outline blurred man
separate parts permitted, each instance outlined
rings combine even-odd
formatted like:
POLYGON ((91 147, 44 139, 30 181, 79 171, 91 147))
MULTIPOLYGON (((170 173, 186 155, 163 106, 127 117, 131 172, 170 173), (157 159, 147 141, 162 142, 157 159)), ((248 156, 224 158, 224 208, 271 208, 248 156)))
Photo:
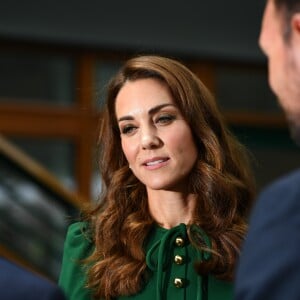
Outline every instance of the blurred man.
POLYGON ((47 280, 24 269, 0 257, 0 299, 7 300, 64 300, 65 298, 61 290, 54 284, 47 280))
MULTIPOLYGON (((244 245, 236 277, 235 297, 239 300, 281 300, 285 299, 289 300, 300 299, 300 169, 278 180, 264 190, 261 194, 251 216, 249 232, 244 245)), ((286 115, 289 124, 292 137, 300 146, 300 0, 267 0, 262 25, 259 43, 268 59, 269 75, 269 83, 286 115)))

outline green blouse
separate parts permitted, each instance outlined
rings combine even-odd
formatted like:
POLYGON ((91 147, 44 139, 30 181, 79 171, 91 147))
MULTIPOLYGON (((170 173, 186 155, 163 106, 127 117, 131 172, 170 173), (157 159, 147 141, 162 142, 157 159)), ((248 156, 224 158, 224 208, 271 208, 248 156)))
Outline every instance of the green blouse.
MULTIPOLYGON (((169 230, 156 226, 154 226, 147 240, 145 249, 146 253, 146 262, 151 275, 144 287, 138 294, 131 296, 122 296, 117 299, 122 300, 128 299, 145 300, 161 300, 165 299, 180 300, 188 299, 203 300, 226 300, 233 299, 233 284, 215 279, 213 276, 203 277, 196 274, 193 266, 194 262, 205 258, 206 253, 201 252, 195 249, 188 240, 186 225, 181 224, 169 230)), ((79 222, 71 225, 68 231, 64 247, 64 253, 59 283, 66 295, 68 300, 88 300, 93 298, 89 290, 85 288, 86 282, 86 275, 83 267, 79 261, 87 257, 93 249, 93 245, 85 233, 86 227, 86 223, 79 222)))

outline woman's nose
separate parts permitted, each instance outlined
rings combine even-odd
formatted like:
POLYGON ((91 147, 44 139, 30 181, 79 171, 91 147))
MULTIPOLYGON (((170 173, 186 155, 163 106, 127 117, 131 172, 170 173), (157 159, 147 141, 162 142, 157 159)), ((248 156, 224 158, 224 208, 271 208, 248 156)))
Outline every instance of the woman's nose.
POLYGON ((152 149, 160 146, 161 142, 161 141, 156 132, 154 131, 156 130, 148 129, 143 129, 141 135, 141 147, 144 149, 152 149))

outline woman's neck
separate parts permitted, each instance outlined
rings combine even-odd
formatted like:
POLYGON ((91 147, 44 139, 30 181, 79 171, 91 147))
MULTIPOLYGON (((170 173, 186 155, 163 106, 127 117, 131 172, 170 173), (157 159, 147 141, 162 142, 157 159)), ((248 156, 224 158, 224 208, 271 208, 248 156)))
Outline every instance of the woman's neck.
POLYGON ((188 224, 192 218, 193 213, 195 208, 196 200, 195 195, 191 194, 186 195, 179 192, 169 191, 163 191, 161 190, 157 191, 153 190, 149 191, 148 189, 148 197, 149 209, 152 216, 157 223, 164 228, 169 229, 180 224, 181 223, 188 224))

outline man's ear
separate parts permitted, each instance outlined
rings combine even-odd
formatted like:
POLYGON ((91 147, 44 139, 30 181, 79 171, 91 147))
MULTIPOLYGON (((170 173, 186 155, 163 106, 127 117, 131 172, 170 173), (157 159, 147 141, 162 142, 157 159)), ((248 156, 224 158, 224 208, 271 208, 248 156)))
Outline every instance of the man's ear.
POLYGON ((292 18, 291 19, 291 25, 292 33, 296 39, 300 41, 300 12, 293 14, 292 18))

